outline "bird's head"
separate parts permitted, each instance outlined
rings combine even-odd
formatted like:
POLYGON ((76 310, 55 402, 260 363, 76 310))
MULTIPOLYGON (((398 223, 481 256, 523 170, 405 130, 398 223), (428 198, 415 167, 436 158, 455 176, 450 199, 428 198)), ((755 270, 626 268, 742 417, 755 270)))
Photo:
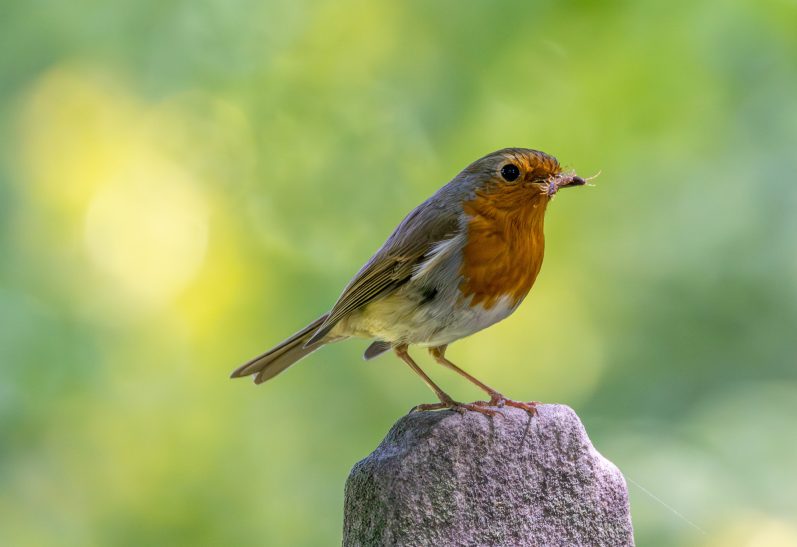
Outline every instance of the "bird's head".
POLYGON ((473 185, 472 189, 478 194, 492 196, 506 206, 524 207, 530 199, 536 203, 549 201, 558 190, 562 188, 585 185, 586 181, 572 172, 563 172, 556 158, 540 151, 521 148, 507 148, 489 154, 473 163, 463 171, 473 185))

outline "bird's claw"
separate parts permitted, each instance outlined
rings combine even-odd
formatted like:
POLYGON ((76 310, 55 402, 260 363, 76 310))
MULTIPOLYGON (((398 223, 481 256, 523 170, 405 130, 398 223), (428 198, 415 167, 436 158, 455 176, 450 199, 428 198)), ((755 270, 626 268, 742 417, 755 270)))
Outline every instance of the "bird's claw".
POLYGON ((537 415, 537 405, 540 403, 536 401, 523 402, 510 400, 506 400, 504 405, 518 408, 524 410, 532 416, 537 415))
POLYGON ((537 410, 536 408, 539 403, 538 401, 521 402, 508 399, 499 393, 492 393, 489 401, 478 401, 473 404, 485 407, 493 407, 502 408, 505 406, 515 407, 526 411, 531 415, 537 415, 537 410))
POLYGON ((438 403, 433 403, 421 404, 414 407, 411 411, 429 411, 447 409, 463 414, 468 411, 474 411, 491 417, 500 413, 485 406, 478 403, 462 403, 451 400, 447 401, 442 401, 438 403))

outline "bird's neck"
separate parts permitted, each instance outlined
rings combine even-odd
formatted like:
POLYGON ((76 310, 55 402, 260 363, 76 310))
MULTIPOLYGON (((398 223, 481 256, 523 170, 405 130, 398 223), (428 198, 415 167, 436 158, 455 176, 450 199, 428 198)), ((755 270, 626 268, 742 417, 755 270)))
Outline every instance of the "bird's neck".
POLYGON ((535 189, 520 188, 509 192, 479 194, 472 200, 465 203, 464 211, 468 219, 467 223, 468 239, 463 251, 462 282, 460 289, 464 298, 472 296, 471 305, 481 304, 487 310, 504 298, 509 299, 509 304, 514 307, 526 296, 540 271, 544 254, 544 216, 549 198, 535 189))

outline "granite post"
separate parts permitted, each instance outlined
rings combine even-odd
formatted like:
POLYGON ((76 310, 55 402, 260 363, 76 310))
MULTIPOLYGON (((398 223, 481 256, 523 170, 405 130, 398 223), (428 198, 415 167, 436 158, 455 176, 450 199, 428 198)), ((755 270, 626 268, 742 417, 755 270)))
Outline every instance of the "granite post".
POLYGON ((462 414, 452 411, 412 412, 400 419, 373 453, 355 465, 345 485, 344 546, 396 545, 417 546, 613 546, 634 546, 626 483, 619 469, 594 449, 575 411, 563 405, 540 405, 536 417, 516 408, 501 408, 502 416, 489 417, 472 411, 462 414))

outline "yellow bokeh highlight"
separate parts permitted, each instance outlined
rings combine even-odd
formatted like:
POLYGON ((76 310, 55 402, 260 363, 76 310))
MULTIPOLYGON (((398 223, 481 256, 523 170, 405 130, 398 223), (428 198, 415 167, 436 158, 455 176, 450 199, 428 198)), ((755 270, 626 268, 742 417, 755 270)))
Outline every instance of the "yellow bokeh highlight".
POLYGON ((67 64, 51 70, 40 77, 29 93, 21 115, 21 161, 28 183, 24 187, 36 201, 55 208, 63 215, 78 216, 83 214, 88 203, 97 189, 125 167, 147 141, 137 130, 144 107, 118 86, 111 77, 74 65, 67 64))
POLYGON ((100 270, 111 276, 121 289, 139 302, 156 304, 168 301, 192 280, 201 266, 206 252, 208 229, 208 214, 207 207, 194 182, 187 173, 156 158, 149 158, 138 166, 126 172, 122 178, 103 185, 94 195, 88 208, 85 225, 85 245, 93 264, 100 270))
POLYGON ((44 268, 58 268, 66 283, 91 284, 92 290, 81 298, 81 305, 97 307, 95 313, 107 313, 109 307, 124 318, 172 307, 186 321, 204 323, 203 330, 213 327, 203 309, 213 309, 216 319, 220 310, 242 296, 230 290, 188 291, 200 278, 218 287, 235 287, 245 273, 235 235, 233 205, 212 189, 217 181, 228 177, 243 185, 252 166, 251 137, 244 116, 228 102, 200 93, 182 93, 151 103, 136 96, 119 76, 71 61, 48 71, 32 86, 20 115, 21 152, 18 166, 28 207, 18 214, 18 233, 27 248, 40 250, 42 259, 55 261, 44 268), (209 253, 224 255, 207 273, 203 273, 209 253), (225 150, 235 150, 235 158, 224 158, 225 150))

